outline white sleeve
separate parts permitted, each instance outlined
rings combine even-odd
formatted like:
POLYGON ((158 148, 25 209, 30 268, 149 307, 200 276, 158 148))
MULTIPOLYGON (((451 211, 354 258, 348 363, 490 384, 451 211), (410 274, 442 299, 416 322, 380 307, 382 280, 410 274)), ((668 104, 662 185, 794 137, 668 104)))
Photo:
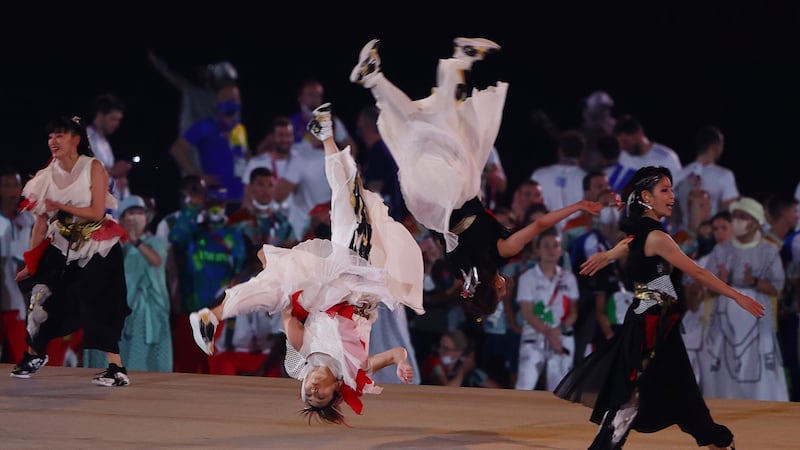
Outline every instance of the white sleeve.
POLYGON ((720 181, 723 189, 721 197, 722 201, 726 201, 736 199, 740 196, 737 186, 735 178, 735 174, 731 171, 727 171, 723 179, 720 181))
POLYGON ((533 268, 527 270, 519 277, 516 298, 517 302, 535 302, 535 286, 533 274, 533 268))

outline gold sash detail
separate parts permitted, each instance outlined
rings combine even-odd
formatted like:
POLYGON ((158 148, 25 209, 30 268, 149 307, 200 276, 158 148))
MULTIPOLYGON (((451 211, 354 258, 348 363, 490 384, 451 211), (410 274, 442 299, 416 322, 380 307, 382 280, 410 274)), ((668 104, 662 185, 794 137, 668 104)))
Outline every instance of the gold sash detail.
POLYGON ((67 224, 62 223, 60 220, 56 220, 55 222, 60 234, 66 238, 70 246, 73 250, 78 248, 85 242, 91 239, 92 234, 101 228, 105 225, 106 219, 95 222, 78 222, 67 224))

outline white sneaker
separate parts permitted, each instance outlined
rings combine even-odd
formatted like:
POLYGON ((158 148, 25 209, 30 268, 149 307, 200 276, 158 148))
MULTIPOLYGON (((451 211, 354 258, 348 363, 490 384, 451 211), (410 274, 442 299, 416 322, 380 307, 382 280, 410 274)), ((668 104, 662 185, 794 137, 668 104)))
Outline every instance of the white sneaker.
POLYGON ((366 87, 370 87, 370 81, 376 74, 380 72, 380 58, 377 51, 379 42, 379 39, 371 39, 360 51, 358 62, 350 74, 350 82, 361 84, 366 87))
POLYGON ((482 38, 474 38, 458 37, 454 39, 455 49, 453 57, 458 58, 464 58, 473 60, 481 60, 487 55, 501 49, 500 45, 488 39, 482 38))
POLYGON ((638 406, 630 406, 625 408, 618 410, 612 421, 613 432, 611 440, 612 444, 617 444, 624 438, 625 438, 638 412, 638 406))
POLYGON ((190 314, 189 319, 195 342, 201 350, 208 355, 214 354, 214 338, 217 326, 219 322, 215 315, 206 307, 196 312, 190 314))
POLYGON ((323 141, 333 136, 333 126, 330 103, 324 103, 312 111, 313 117, 309 122, 306 129, 315 137, 319 140, 323 141))

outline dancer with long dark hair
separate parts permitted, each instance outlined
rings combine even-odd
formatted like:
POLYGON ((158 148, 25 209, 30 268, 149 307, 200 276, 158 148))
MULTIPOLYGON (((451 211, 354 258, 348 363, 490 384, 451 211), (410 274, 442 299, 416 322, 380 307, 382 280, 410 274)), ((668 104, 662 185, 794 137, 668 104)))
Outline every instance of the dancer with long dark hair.
POLYGON ((601 426, 590 449, 620 449, 631 429, 644 433, 653 432, 675 425, 694 437, 698 446, 707 446, 712 449, 733 448, 733 435, 727 427, 714 422, 698 387, 680 332, 681 319, 686 311, 685 301, 678 296, 670 278, 673 266, 713 290, 730 298, 742 308, 757 317, 764 316, 764 306, 752 298, 736 290, 693 261, 663 229, 661 219, 671 216, 675 201, 670 170, 663 167, 648 166, 637 170, 625 190, 627 213, 620 226, 630 236, 608 251, 594 254, 581 267, 581 273, 590 276, 616 259, 625 258, 625 278, 635 297, 628 310, 623 326, 614 337, 581 362, 566 375, 554 392, 556 396, 594 408, 590 419, 601 426))

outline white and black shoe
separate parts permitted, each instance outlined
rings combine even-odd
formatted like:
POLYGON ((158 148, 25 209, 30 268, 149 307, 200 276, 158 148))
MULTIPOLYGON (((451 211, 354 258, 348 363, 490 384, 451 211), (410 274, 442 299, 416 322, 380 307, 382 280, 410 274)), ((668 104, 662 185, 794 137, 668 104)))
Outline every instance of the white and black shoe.
POLYGON ((130 384, 130 380, 127 374, 127 371, 125 367, 121 367, 113 363, 110 363, 107 369, 103 372, 99 373, 92 379, 92 383, 99 386, 110 387, 115 387, 126 386, 130 384))
POLYGON ((367 87, 371 87, 371 81, 380 71, 380 58, 378 54, 378 49, 379 39, 371 39, 361 50, 359 56, 358 63, 351 72, 350 77, 350 82, 361 84, 367 87))
POLYGON ((48 363, 48 355, 41 356, 37 355, 32 355, 27 352, 25 352, 21 361, 12 370, 10 374, 12 377, 21 378, 29 378, 40 369, 48 363))
POLYGON ((196 312, 191 313, 189 318, 195 342, 201 350, 208 355, 214 354, 214 339, 217 326, 219 322, 215 315, 206 307, 196 312))
POLYGON ((455 49, 453 57, 456 58, 465 58, 472 61, 481 60, 487 55, 500 50, 500 45, 488 39, 482 38, 476 38, 458 37, 454 39, 455 49))
POLYGON ((323 141, 333 136, 333 126, 331 110, 331 103, 324 103, 312 111, 313 116, 307 126, 307 130, 315 137, 319 140, 323 141))

